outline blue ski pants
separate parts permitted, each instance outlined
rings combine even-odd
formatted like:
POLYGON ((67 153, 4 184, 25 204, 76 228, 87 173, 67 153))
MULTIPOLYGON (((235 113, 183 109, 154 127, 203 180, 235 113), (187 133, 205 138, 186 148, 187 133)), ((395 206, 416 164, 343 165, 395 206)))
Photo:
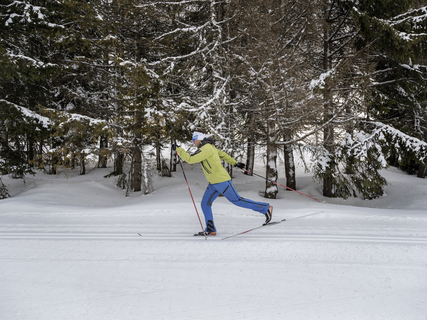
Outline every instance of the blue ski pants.
POLYGON ((266 214, 269 208, 269 204, 262 202, 258 202, 240 197, 230 180, 224 182, 215 184, 209 184, 206 190, 202 199, 201 206, 204 214, 206 225, 206 231, 216 231, 213 220, 212 208, 212 204, 220 194, 224 195, 230 202, 237 206, 253 210, 261 213, 262 214, 266 214))

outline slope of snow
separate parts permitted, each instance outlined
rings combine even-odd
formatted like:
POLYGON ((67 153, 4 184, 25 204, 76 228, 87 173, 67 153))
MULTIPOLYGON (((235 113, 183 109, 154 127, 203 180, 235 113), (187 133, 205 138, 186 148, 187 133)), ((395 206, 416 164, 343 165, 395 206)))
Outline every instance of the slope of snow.
MULTIPOLYGON (((278 199, 270 201, 274 208, 273 219, 294 218, 307 213, 321 212, 305 218, 289 221, 226 240, 221 238, 261 225, 265 218, 257 213, 233 206, 220 196, 212 206, 219 235, 211 238, 193 237, 201 228, 185 182, 179 168, 172 178, 155 178, 156 191, 149 195, 134 194, 129 198, 124 197, 124 192, 114 186, 115 178, 103 178, 111 169, 92 169, 85 177, 72 170, 56 177, 39 174, 22 182, 2 177, 13 197, 0 202, 0 319, 86 319, 90 320, 127 319, 329 319, 396 319, 427 320, 427 180, 404 174, 393 168, 383 172, 389 182, 384 197, 374 200, 350 199, 328 199, 321 196, 321 185, 313 182, 310 175, 298 174, 298 190, 327 203, 322 204, 296 193, 281 189, 278 199)), ((263 179, 249 177, 236 171, 233 181, 241 196, 262 201, 263 179)), ((184 165, 201 219, 200 201, 207 184, 199 166, 184 165)))

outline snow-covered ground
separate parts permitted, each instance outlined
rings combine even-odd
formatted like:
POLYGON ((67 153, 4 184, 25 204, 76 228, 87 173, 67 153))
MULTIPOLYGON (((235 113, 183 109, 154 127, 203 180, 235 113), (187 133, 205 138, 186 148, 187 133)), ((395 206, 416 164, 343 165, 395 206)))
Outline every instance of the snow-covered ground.
MULTIPOLYGON (((191 236, 201 228, 179 166, 173 178, 155 178, 156 193, 144 196, 137 194, 125 199, 123 191, 115 188, 115 178, 103 179, 112 169, 94 169, 84 176, 79 176, 77 171, 68 171, 57 177, 40 174, 27 178, 25 186, 21 180, 3 179, 13 197, 0 202, 0 320, 73 319, 95 320, 124 319, 288 319, 427 320, 427 180, 409 176, 392 168, 383 173, 389 181, 385 196, 375 200, 322 198, 320 185, 313 182, 309 174, 298 174, 298 190, 326 202, 322 204, 293 192, 281 190, 278 199, 270 201, 274 206, 273 220, 296 217, 308 213, 323 211, 318 214, 268 227, 226 240, 221 238, 263 224, 264 217, 254 212, 236 207, 219 197, 213 207, 219 235, 207 239, 191 236)), ((263 189, 263 180, 256 177, 247 177, 236 170, 233 183, 243 197, 263 201, 259 194, 263 189)), ((200 215, 200 200, 207 183, 198 165, 184 165, 200 215)), ((256 172, 264 174, 260 167, 256 172)))

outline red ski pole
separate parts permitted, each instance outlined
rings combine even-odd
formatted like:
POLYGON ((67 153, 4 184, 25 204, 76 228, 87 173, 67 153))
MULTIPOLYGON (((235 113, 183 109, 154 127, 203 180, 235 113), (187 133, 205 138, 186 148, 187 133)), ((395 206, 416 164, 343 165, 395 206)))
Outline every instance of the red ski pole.
POLYGON ((298 191, 274 181, 262 176, 255 173, 248 171, 250 170, 246 170, 244 171, 250 174, 255 175, 259 177, 269 181, 270 182, 281 186, 285 188, 296 192, 300 194, 310 198, 314 200, 323 204, 324 204, 324 202, 315 198, 298 191))
POLYGON ((196 211, 196 213, 205 237, 205 240, 207 240, 207 236, 203 227, 203 225, 199 214, 193 197, 192 194, 188 181, 186 177, 184 169, 180 158, 178 153, 176 151, 177 158, 178 156, 178 161, 180 164, 185 180, 186 181, 189 192, 194 206, 196 211))

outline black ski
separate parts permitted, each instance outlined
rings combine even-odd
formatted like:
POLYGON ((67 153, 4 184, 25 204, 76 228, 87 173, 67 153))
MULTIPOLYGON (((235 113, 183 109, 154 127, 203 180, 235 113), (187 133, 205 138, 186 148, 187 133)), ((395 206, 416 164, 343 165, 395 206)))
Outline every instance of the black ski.
POLYGON ((279 220, 279 221, 270 222, 270 223, 253 228, 227 237, 220 239, 223 240, 228 239, 237 236, 242 235, 261 228, 270 226, 282 223, 282 222, 294 220, 322 213, 324 211, 318 211, 320 212, 309 213, 299 216, 292 218, 279 220))
POLYGON ((206 236, 204 237, 209 236, 214 236, 217 234, 213 235, 209 234, 206 232, 207 233, 200 232, 193 235, 196 236, 206 236))

